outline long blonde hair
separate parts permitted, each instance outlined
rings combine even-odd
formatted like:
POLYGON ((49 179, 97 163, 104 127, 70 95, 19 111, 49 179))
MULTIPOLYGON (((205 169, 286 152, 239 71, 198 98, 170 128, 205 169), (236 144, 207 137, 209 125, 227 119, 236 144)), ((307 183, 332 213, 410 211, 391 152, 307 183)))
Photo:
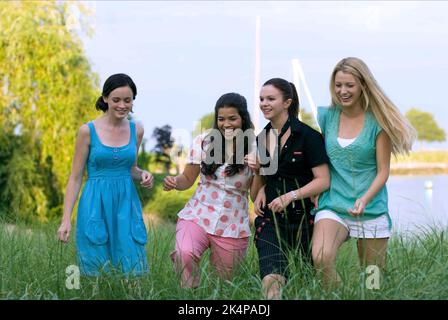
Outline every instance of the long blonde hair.
POLYGON ((362 87, 362 98, 361 102, 362 106, 365 111, 371 111, 381 127, 390 138, 392 146, 392 152, 394 155, 401 154, 408 154, 412 147, 412 143, 416 136, 416 132, 407 119, 403 116, 395 105, 386 95, 380 87, 367 66, 361 59, 353 57, 349 57, 341 60, 335 67, 332 74, 330 83, 331 101, 332 107, 340 104, 339 100, 335 92, 335 75, 339 71, 353 75, 362 87))

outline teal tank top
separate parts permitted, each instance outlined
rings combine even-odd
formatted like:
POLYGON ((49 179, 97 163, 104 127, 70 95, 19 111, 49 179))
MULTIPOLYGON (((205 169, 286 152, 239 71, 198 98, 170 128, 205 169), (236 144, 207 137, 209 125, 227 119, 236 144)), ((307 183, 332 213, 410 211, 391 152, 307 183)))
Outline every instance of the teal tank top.
MULTIPOLYGON (((318 121, 325 139, 325 144, 327 153, 330 160, 330 171, 331 179, 330 188, 320 196, 317 210, 331 210, 344 218, 355 219, 346 211, 353 207, 356 199, 364 195, 371 185, 377 174, 376 147, 376 140, 378 135, 382 129, 371 112, 366 112, 363 128, 355 140, 349 145, 345 147, 340 146, 337 140, 340 118, 341 108, 337 106, 333 107, 318 107, 318 121)), ((362 220, 372 219, 384 214, 388 214, 388 197, 386 185, 385 184, 366 207, 364 213, 360 218, 362 220)))

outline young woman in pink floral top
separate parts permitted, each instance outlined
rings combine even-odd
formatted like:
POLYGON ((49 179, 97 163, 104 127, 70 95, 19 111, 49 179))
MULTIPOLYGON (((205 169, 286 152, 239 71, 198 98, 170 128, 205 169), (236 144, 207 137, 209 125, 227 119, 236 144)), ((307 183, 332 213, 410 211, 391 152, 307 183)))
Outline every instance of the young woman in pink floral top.
POLYGON ((255 137, 253 133, 253 126, 247 108, 246 98, 236 93, 228 93, 219 98, 215 107, 215 115, 214 128, 196 137, 193 142, 188 163, 183 173, 175 177, 167 176, 164 180, 164 190, 185 190, 191 187, 200 174, 200 179, 197 189, 187 204, 178 214, 179 219, 176 228, 176 242, 175 249, 171 256, 177 272, 181 275, 181 286, 186 287, 197 287, 199 283, 199 262, 205 251, 210 248, 210 262, 221 278, 230 279, 235 265, 243 260, 246 252, 250 231, 248 207, 248 192, 254 200, 261 185, 261 179, 253 179, 255 174, 247 165, 247 159, 255 145, 255 137))

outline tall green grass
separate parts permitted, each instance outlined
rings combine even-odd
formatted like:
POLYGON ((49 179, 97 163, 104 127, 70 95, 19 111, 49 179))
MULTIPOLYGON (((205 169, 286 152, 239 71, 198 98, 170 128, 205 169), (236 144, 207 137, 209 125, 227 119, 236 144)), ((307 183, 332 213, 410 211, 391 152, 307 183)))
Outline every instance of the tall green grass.
MULTIPOLYGON (((162 224, 150 227, 148 231, 149 239, 147 250, 151 270, 149 274, 140 278, 126 281, 118 275, 104 276, 98 279, 81 277, 80 289, 67 289, 65 283, 67 276, 65 272, 67 266, 77 264, 75 247, 73 237, 68 245, 63 245, 56 240, 57 223, 30 227, 22 224, 11 225, 0 221, 0 299, 208 299, 262 299, 261 284, 258 273, 258 263, 256 249, 251 240, 246 259, 236 272, 234 279, 230 282, 223 281, 212 274, 208 261, 208 253, 204 256, 201 266, 201 285, 195 289, 184 289, 179 286, 179 280, 173 269, 169 254, 173 250, 175 229, 173 224, 162 224)), ((389 247, 387 269, 380 283, 380 290, 368 290, 365 285, 367 274, 359 267, 356 249, 356 242, 352 240, 343 245, 337 260, 337 268, 343 280, 343 285, 334 291, 325 292, 316 278, 312 267, 302 264, 297 256, 290 255, 290 279, 283 291, 283 299, 448 299, 448 244, 445 232, 432 230, 412 237, 403 237, 397 236, 391 239, 389 247)))

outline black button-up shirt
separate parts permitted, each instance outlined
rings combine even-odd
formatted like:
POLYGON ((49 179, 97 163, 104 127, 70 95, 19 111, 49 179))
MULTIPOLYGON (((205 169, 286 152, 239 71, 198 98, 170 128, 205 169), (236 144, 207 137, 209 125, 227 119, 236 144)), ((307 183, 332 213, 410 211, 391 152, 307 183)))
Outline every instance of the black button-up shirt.
MULTIPOLYGON (((259 148, 261 160, 262 173, 266 181, 266 205, 279 196, 300 188, 311 182, 314 176, 312 170, 315 167, 329 162, 326 152, 323 138, 321 134, 309 126, 303 123, 294 117, 290 117, 278 136, 277 145, 274 152, 278 154, 278 161, 275 165, 275 158, 271 157, 267 150, 265 138, 272 127, 269 122, 265 127, 265 133, 259 134, 257 138, 257 143, 259 148), (289 126, 291 130, 290 134, 281 151, 279 151, 281 137, 287 130, 289 126), (263 169, 274 167, 278 170, 266 170, 263 174, 263 169)), ((287 215, 293 219, 297 216, 297 213, 303 213, 304 206, 308 213, 313 207, 311 200, 307 197, 303 202, 299 200, 292 203, 286 208, 287 215)), ((264 209, 265 215, 269 216, 273 214, 266 206, 264 209)))

